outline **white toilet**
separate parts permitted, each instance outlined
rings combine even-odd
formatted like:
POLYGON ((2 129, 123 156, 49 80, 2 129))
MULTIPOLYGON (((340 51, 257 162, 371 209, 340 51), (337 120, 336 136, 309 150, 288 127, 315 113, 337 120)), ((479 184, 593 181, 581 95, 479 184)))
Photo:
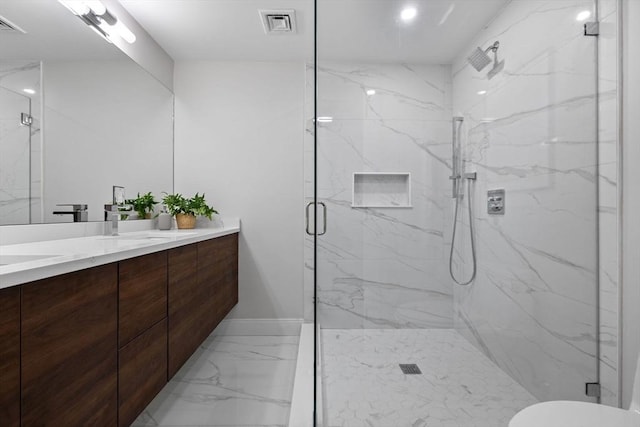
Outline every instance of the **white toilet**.
POLYGON ((583 402, 569 401, 552 401, 536 404, 526 408, 515 415, 509 423, 509 427, 640 427, 640 357, 639 355, 634 382, 632 400, 629 410, 625 410, 604 405, 583 402))

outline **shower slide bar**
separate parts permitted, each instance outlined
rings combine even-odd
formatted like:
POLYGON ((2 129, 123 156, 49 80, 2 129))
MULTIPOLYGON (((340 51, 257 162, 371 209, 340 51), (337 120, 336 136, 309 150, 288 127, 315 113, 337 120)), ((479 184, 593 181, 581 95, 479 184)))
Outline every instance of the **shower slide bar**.
POLYGON ((452 198, 456 198, 459 193, 459 182, 462 177, 460 173, 460 162, 459 153, 460 149, 459 142, 459 131, 462 124, 465 118, 458 116, 454 116, 452 122, 452 175, 448 178, 452 180, 452 198))

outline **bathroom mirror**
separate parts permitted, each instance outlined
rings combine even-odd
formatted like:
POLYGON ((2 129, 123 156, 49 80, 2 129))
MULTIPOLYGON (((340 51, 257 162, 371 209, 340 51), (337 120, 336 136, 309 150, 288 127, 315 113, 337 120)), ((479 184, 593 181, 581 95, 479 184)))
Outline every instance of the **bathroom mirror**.
POLYGON ((16 30, 3 30, 0 39, 0 225, 39 223, 73 222, 73 214, 54 215, 53 212, 73 211, 71 207, 58 205, 88 205, 88 221, 103 221, 103 206, 112 201, 113 186, 124 186, 127 199, 151 191, 159 199, 162 191, 173 192, 173 93, 118 49, 98 35, 56 0, 0 0, 0 19, 16 30))

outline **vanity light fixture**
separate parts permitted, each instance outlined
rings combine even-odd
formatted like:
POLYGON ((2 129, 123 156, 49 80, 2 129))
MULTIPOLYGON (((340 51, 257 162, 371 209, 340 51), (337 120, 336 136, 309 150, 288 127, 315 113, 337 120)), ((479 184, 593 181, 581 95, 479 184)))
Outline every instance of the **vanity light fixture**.
POLYGON ((100 0, 57 0, 63 5, 69 9, 72 13, 78 17, 97 33, 110 43, 112 35, 117 35, 130 44, 136 42, 136 37, 122 21, 118 20, 116 16, 108 10, 100 0))
POLYGON ((330 123, 333 121, 333 117, 327 116, 320 116, 322 117, 318 117, 317 120, 320 123, 330 123))

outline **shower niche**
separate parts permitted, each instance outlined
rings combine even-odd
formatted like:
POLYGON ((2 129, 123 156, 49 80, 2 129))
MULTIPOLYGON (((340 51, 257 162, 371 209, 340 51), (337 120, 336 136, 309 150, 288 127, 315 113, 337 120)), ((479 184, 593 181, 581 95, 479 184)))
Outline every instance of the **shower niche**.
POLYGON ((353 183, 352 208, 411 208, 411 184, 410 173, 406 172, 355 172, 353 175, 353 183))

